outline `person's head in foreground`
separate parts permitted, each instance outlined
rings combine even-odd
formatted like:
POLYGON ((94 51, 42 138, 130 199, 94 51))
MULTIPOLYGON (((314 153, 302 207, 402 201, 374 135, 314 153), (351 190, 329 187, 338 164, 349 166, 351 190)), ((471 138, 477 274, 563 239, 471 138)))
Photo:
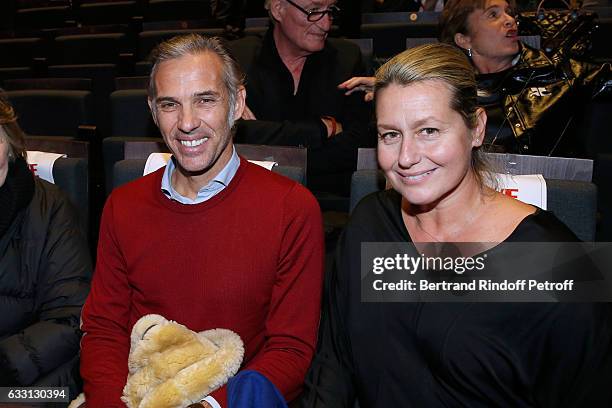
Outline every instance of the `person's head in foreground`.
POLYGON ((241 116, 244 108, 245 92, 242 73, 237 62, 227 51, 218 38, 208 38, 195 34, 176 37, 163 43, 153 53, 153 67, 151 71, 148 102, 155 122, 159 127, 165 142, 176 160, 178 171, 173 173, 172 181, 177 191, 186 191, 184 185, 189 178, 197 185, 195 191, 206 184, 225 166, 232 156, 233 146, 232 139, 234 122, 241 116))
POLYGON ((408 230, 414 241, 450 241, 499 242, 513 230, 523 217, 533 212, 534 208, 495 192, 484 184, 487 175, 480 151, 486 126, 486 112, 477 105, 477 90, 474 72, 465 55, 455 47, 445 44, 429 44, 404 51, 390 60, 377 70, 375 95, 378 136, 378 161, 392 187, 401 194, 408 230), (471 225, 479 213, 485 211, 504 212, 504 218, 495 229, 471 225), (433 217, 438 220, 426 228, 426 218, 433 217), (445 217, 451 217, 454 225, 442 222, 445 217))
POLYGON ((517 25, 512 6, 504 0, 449 0, 445 5, 440 21, 440 40, 445 43, 455 45, 462 49, 470 58, 477 70, 481 73, 499 72, 512 66, 512 61, 520 50, 517 25))

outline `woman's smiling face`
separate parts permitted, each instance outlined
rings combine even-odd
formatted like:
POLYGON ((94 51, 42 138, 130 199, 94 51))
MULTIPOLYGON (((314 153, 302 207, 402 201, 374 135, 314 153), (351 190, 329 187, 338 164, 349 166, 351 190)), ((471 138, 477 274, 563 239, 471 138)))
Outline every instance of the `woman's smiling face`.
POLYGON ((445 83, 435 80, 427 80, 404 86, 392 84, 378 92, 376 102, 377 127, 379 136, 378 147, 378 161, 392 187, 397 191, 411 204, 421 206, 434 205, 450 195, 464 182, 471 169, 472 148, 481 144, 482 140, 478 137, 479 129, 473 130, 467 126, 461 114, 451 108, 452 92, 445 83))

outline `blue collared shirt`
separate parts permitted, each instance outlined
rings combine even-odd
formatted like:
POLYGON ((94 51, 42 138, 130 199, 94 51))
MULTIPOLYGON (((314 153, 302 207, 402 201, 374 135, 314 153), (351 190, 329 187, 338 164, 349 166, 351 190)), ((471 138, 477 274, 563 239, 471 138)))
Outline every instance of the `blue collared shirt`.
POLYGON ((176 168, 173 157, 167 163, 161 182, 161 190, 168 198, 183 204, 198 204, 206 201, 213 197, 227 187, 235 175, 240 165, 240 160, 234 147, 232 147, 233 151, 230 159, 223 169, 205 186, 199 190, 195 199, 193 200, 178 193, 173 187, 171 181, 172 174, 176 168))

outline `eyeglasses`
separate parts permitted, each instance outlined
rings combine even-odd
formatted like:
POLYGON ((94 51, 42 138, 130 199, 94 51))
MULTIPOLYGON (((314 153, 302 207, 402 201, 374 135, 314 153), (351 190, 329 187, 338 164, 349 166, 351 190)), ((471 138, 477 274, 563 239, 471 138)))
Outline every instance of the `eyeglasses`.
POLYGON ((338 18, 340 10, 337 6, 333 5, 328 8, 324 10, 307 10, 290 0, 285 0, 290 4, 299 10, 306 15, 309 22, 316 22, 320 20, 327 14, 329 14, 330 19, 338 18))

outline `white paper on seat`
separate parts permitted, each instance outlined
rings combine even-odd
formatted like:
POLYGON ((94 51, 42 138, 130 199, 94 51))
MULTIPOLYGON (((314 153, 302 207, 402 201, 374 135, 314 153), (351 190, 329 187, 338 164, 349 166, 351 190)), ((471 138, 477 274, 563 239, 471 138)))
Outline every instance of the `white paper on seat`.
POLYGON ((171 153, 151 153, 148 157, 144 168, 143 175, 144 176, 157 170, 165 166, 166 166, 172 155, 171 153))
POLYGON ((277 166, 278 164, 277 162, 269 161, 264 161, 248 160, 249 162, 260 166, 266 168, 266 169, 271 171, 273 167, 277 166))
POLYGON ((546 182, 542 175, 515 175, 495 173, 499 185, 498 191, 509 196, 517 199, 525 203, 533 205, 545 210, 547 209, 547 195, 546 182))
POLYGON ((57 159, 67 157, 67 154, 62 154, 37 151, 27 151, 27 162, 30 169, 35 176, 54 184, 53 169, 53 165, 57 159))

